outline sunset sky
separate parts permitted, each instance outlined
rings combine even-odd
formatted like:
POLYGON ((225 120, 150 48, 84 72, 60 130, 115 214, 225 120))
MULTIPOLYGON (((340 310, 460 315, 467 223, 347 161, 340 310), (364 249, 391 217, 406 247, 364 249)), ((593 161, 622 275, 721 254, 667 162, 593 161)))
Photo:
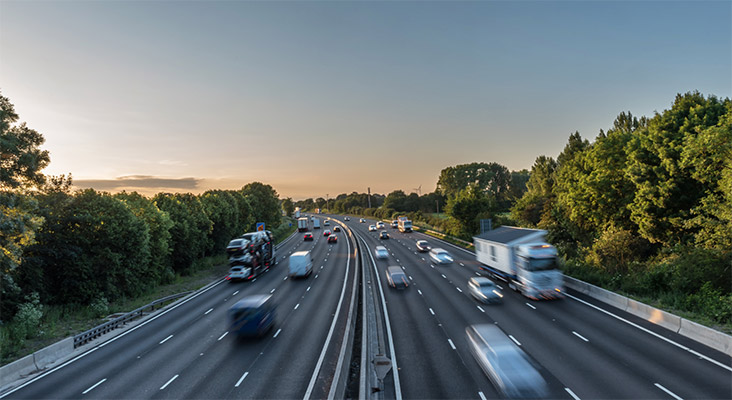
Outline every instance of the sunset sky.
POLYGON ((43 172, 53 175, 71 173, 77 186, 109 191, 134 190, 149 194, 165 191, 201 192, 210 188, 237 189, 254 180, 269 184, 283 197, 298 199, 367 191, 386 194, 398 188, 408 193, 421 185, 423 194, 434 190, 440 171, 447 166, 473 162, 498 162, 511 170, 530 169, 537 155, 557 156, 573 131, 591 140, 623 111, 647 117, 670 107, 676 94, 697 90, 706 95, 732 98, 732 1, 473 1, 469 2, 345 1, 210 1, 0 1, 0 92, 14 104, 21 121, 45 136, 52 163, 43 172))

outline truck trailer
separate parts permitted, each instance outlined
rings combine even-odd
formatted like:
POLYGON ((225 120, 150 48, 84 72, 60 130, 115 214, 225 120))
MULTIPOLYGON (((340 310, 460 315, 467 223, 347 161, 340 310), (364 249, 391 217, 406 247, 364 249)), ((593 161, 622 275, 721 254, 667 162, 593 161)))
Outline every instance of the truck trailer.
POLYGON ((309 229, 308 222, 308 218, 306 217, 300 217, 302 218, 298 218, 298 231, 301 232, 308 231, 309 229))
POLYGON ((272 266, 276 263, 276 256, 274 244, 274 237, 270 231, 259 231, 245 234, 240 238, 235 240, 245 239, 244 245, 238 251, 229 253, 229 259, 230 271, 227 280, 231 281, 243 279, 248 280, 252 279, 272 266))
POLYGON ((557 251, 555 247, 545 241, 547 231, 504 226, 473 237, 477 261, 481 263, 480 268, 493 277, 506 281, 511 289, 521 292, 524 296, 534 299, 541 299, 562 298, 564 290, 564 277, 557 265, 557 251))

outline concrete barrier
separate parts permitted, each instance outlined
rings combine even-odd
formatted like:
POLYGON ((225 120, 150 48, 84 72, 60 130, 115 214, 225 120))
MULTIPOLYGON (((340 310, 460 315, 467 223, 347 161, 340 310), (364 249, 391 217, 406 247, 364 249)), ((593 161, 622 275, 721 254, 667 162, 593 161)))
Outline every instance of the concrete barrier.
POLYGON ((732 336, 723 333, 702 325, 682 318, 680 321, 680 328, 678 333, 684 336, 718 350, 728 355, 732 356, 732 336))
POLYGON ((659 309, 631 299, 628 299, 626 311, 632 314, 647 320, 653 323, 678 333, 681 325, 681 319, 680 317, 659 309))
POLYGON ((32 373, 37 370, 34 360, 33 353, 16 361, 1 367, 0 368, 0 391, 5 386, 24 376, 32 373))
POLYGON ((36 367, 40 370, 45 368, 48 365, 70 354, 74 351, 74 337, 69 337, 56 343, 46 347, 38 351, 33 354, 36 367))

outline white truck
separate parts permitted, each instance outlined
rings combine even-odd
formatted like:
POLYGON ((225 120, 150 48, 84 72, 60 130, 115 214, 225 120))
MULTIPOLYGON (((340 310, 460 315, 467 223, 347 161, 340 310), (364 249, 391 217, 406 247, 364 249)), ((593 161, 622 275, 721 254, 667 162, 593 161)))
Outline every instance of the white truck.
POLYGON ((412 222, 405 217, 400 217, 398 221, 398 228, 400 232, 407 233, 412 232, 412 222))
POLYGON ((316 218, 313 218, 313 229, 320 229, 320 219, 316 218))
POLYGON ((496 278, 506 281, 511 289, 521 292, 524 296, 534 299, 562 298, 564 290, 564 278, 557 265, 557 251, 555 247, 545 241, 547 231, 504 226, 473 237, 477 259, 481 264, 480 268, 496 278))
POLYGON ((298 231, 301 232, 308 231, 308 218, 304 217, 300 217, 302 218, 298 218, 298 231))

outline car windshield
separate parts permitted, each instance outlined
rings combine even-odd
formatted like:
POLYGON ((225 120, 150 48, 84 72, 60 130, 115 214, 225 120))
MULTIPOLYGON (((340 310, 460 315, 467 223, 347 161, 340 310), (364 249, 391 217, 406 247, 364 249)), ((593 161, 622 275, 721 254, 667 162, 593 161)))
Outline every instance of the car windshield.
POLYGON ((243 245, 244 240, 240 239, 234 239, 236 240, 232 240, 229 244, 228 247, 239 247, 243 245))
POLYGON ((554 258, 536 259, 538 258, 530 258, 527 263, 525 263, 527 271, 540 271, 557 269, 556 259, 554 258))

